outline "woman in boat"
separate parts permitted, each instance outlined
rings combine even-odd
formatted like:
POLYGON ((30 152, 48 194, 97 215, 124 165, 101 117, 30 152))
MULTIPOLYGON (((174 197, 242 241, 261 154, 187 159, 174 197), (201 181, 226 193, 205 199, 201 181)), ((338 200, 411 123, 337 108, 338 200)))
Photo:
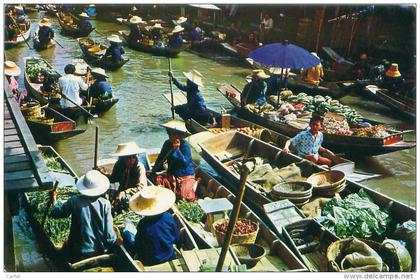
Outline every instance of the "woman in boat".
MULTIPOLYGON (((323 67, 321 63, 320 62, 317 66, 313 67, 310 68, 305 71, 304 72, 304 80, 311 85, 316 86, 318 86, 324 75, 323 67)), ((319 58, 317 54, 314 52, 311 53, 311 54, 318 58, 319 58)))
POLYGON ((170 35, 168 45, 172 48, 178 48, 182 47, 184 41, 181 34, 181 32, 185 29, 178 25, 172 30, 172 32, 168 34, 170 35))
POLYGON ((42 18, 38 24, 39 26, 38 35, 38 39, 41 46, 47 46, 54 37, 54 32, 51 28, 51 25, 48 18, 42 18))
POLYGON ((270 77, 265 74, 264 70, 259 69, 257 70, 253 70, 251 75, 247 76, 247 78, 252 80, 246 84, 241 94, 241 106, 245 106, 248 104, 255 104, 259 106, 264 106, 266 103, 266 99, 265 97, 267 89, 267 84, 264 80, 270 77))
POLYGON ((116 151, 113 155, 118 157, 118 159, 114 166, 111 174, 107 174, 102 169, 101 172, 107 176, 111 183, 119 182, 119 188, 115 191, 110 191, 110 199, 113 203, 114 209, 117 213, 128 208, 128 202, 131 196, 147 186, 147 180, 145 167, 138 159, 137 155, 146 151, 140 148, 133 142, 119 144, 116 151))
POLYGON ((367 79, 369 75, 370 71, 370 67, 371 67, 368 61, 368 57, 367 54, 363 53, 364 54, 361 54, 359 61, 355 63, 354 67, 353 68, 353 72, 356 77, 356 79, 367 79))
POLYGON ((334 153, 327 149, 322 147, 323 137, 321 130, 323 121, 321 117, 316 116, 311 118, 309 126, 310 128, 301 132, 291 139, 287 140, 283 149, 284 153, 289 153, 289 148, 291 144, 296 151, 298 156, 302 157, 306 159, 319 165, 324 165, 331 166, 332 162, 329 158, 321 157, 318 152, 323 152, 330 155, 334 155, 334 153))
POLYGON ((129 41, 136 42, 137 42, 141 39, 142 35, 142 32, 139 26, 139 24, 145 24, 141 17, 137 16, 134 16, 129 20, 130 24, 130 28, 129 41))
POLYGON ((179 19, 174 22, 175 25, 179 25, 187 32, 189 32, 191 28, 191 24, 188 22, 188 18, 184 17, 180 16, 182 17, 177 18, 179 19))
POLYGON ((19 85, 15 77, 18 77, 21 73, 21 69, 12 61, 5 61, 4 66, 4 71, 6 78, 8 82, 8 86, 9 90, 13 93, 13 95, 18 103, 18 105, 22 103, 26 96, 24 93, 19 90, 19 85))
POLYGON ((23 7, 19 5, 20 6, 15 6, 15 13, 17 18, 16 21, 19 26, 20 30, 22 31, 26 30, 26 17, 24 12, 24 8, 23 7))
POLYGON ((136 194, 130 199, 129 206, 132 211, 143 216, 136 227, 130 222, 127 223, 125 228, 122 233, 123 240, 125 246, 132 255, 143 263, 143 265, 150 266, 166 262, 176 258, 174 246, 179 239, 180 233, 175 220, 169 210, 175 202, 175 195, 171 190, 155 186, 151 186, 142 190, 136 194))
POLYGON ((12 10, 13 9, 9 8, 5 10, 5 36, 7 41, 16 41, 17 39, 18 32, 17 32, 13 17, 12 16, 12 10))
POLYGON ((123 58, 122 56, 125 52, 121 45, 120 45, 122 41, 119 37, 118 35, 113 34, 107 38, 110 43, 110 47, 106 50, 105 57, 111 57, 112 61, 116 63, 122 62, 123 58))
POLYGON ((161 24, 159 23, 154 23, 156 24, 152 26, 151 36, 153 41, 157 44, 157 42, 162 40, 163 38, 163 28, 161 24))
POLYGON ((167 129, 169 139, 164 142, 161 151, 151 172, 151 177, 157 185, 161 185, 174 191, 178 199, 184 199, 190 201, 196 200, 195 187, 196 183, 194 166, 191 154, 191 149, 187 141, 183 139, 187 132, 184 122, 173 120, 161 125, 167 129), (161 171, 165 160, 168 164, 167 172, 156 176, 156 172, 161 171))
POLYGON ((398 69, 398 64, 394 63, 392 63, 390 67, 385 73, 385 75, 383 79, 383 87, 394 93, 403 91, 404 86, 404 81, 402 76, 398 69))
POLYGON ((89 20, 89 16, 84 12, 83 11, 80 15, 79 13, 79 21, 77 25, 80 30, 91 29, 92 27, 92 25, 89 20))
POLYGON ((188 79, 186 85, 181 84, 173 75, 172 71, 169 71, 168 74, 177 88, 187 93, 187 104, 178 105, 173 108, 178 115, 184 120, 192 118, 201 124, 213 123, 212 117, 207 110, 204 99, 199 89, 199 87, 203 86, 202 80, 203 76, 197 70, 193 70, 187 73, 183 72, 184 76, 188 79))
POLYGON ((104 100, 109 99, 113 97, 112 90, 112 89, 106 78, 108 78, 104 69, 98 67, 92 69, 91 72, 95 80, 93 84, 90 89, 90 93, 93 98, 98 98, 102 100, 104 100))
POLYGON ((201 30, 198 26, 196 22, 194 22, 191 27, 190 36, 191 45, 193 48, 193 45, 199 43, 201 40, 201 30))
POLYGON ((79 105, 82 105, 84 101, 80 94, 80 90, 88 90, 88 85, 84 82, 80 76, 74 75, 76 69, 73 64, 67 64, 64 69, 65 75, 59 78, 59 82, 63 97, 60 101, 61 106, 66 107, 74 107, 76 106, 73 102, 79 105), (67 100, 70 99, 71 101, 67 100))
POLYGON ((90 170, 78 180, 76 186, 80 194, 72 197, 61 205, 57 205, 57 193, 52 191, 52 203, 54 207, 51 213, 51 218, 64 218, 72 216, 69 236, 62 248, 65 255, 68 256, 71 262, 75 262, 80 260, 109 252, 114 244, 121 244, 116 235, 113 229, 113 219, 111 213, 111 205, 109 201, 101 196, 109 189, 110 184, 108 178, 96 170, 90 170))

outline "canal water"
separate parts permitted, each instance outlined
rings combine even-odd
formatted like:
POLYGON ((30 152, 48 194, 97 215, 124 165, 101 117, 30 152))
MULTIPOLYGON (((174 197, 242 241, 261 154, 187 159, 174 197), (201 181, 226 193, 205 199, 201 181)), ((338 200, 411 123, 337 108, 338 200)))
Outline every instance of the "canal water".
MULTIPOLYGON (((120 99, 116 106, 99 118, 95 119, 91 124, 79 124, 87 129, 85 133, 56 143, 55 148, 74 169, 80 176, 93 167, 94 153, 95 126, 99 126, 99 159, 109 158, 119 143, 134 141, 140 146, 146 148, 160 148, 166 137, 166 131, 158 125, 171 118, 170 105, 162 95, 170 92, 167 74, 168 68, 168 59, 151 55, 146 53, 134 51, 125 46, 125 56, 130 58, 129 62, 116 72, 108 72, 110 82, 115 96, 120 99)), ((412 149, 385 155, 366 158, 357 162, 357 167, 362 170, 381 174, 382 177, 363 182, 368 186, 415 208, 416 181, 415 162, 416 149, 412 149)), ((187 52, 183 52, 176 58, 172 59, 172 66, 175 77, 185 82, 182 72, 196 69, 203 74, 205 87, 202 91, 208 107, 217 110, 231 107, 225 98, 217 92, 216 87, 225 84, 232 83, 242 88, 245 82, 245 77, 251 70, 230 61, 218 61, 202 58, 187 52)), ((53 48, 38 53, 25 45, 5 51, 7 59, 17 62, 20 67, 24 70, 23 57, 28 56, 41 56, 49 61, 60 73, 64 73, 64 66, 76 59, 82 58, 82 52, 76 40, 60 34, 60 27, 56 19, 52 19, 52 27, 55 32, 57 40, 64 48, 57 45, 53 48)), ((410 124, 391 116, 389 109, 376 102, 367 100, 357 95, 353 95, 342 98, 341 102, 352 106, 358 110, 367 117, 390 124, 397 128, 408 129, 415 129, 414 123, 410 124)), ((93 40, 109 45, 105 37, 127 28, 119 24, 92 20, 93 24, 99 32, 94 31, 89 35, 93 40)), ((43 12, 30 14, 35 29, 38 19, 43 12)), ((18 81, 24 88, 23 73, 18 81)), ((415 140, 415 133, 409 135, 408 140, 415 140)))

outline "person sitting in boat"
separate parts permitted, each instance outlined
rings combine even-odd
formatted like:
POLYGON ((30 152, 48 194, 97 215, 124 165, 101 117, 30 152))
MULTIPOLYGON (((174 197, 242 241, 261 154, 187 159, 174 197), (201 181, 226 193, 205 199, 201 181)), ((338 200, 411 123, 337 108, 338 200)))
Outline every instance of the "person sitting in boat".
POLYGON ((161 41, 163 38, 163 28, 161 24, 159 23, 155 23, 152 27, 151 32, 152 40, 156 42, 161 41))
POLYGON ((21 92, 19 89, 19 85, 15 77, 17 77, 21 74, 21 70, 19 66, 15 63, 12 61, 5 61, 4 66, 4 73, 8 82, 8 88, 9 90, 13 95, 18 103, 19 104, 20 104, 24 103, 26 96, 26 92, 21 92))
POLYGON ((17 18, 16 21, 19 26, 21 29, 22 30, 26 30, 26 17, 25 15, 23 6, 18 5, 20 6, 15 6, 15 13, 17 18))
POLYGON ((320 156, 319 153, 320 152, 326 153, 330 155, 334 155, 334 153, 327 149, 322 147, 323 137, 323 133, 320 131, 322 127, 322 123, 323 119, 319 116, 315 116, 310 119, 309 129, 302 131, 291 139, 287 140, 283 150, 285 153, 289 153, 289 148, 291 144, 296 151, 298 156, 306 159, 319 165, 324 165, 331 166, 333 161, 325 157, 320 156))
POLYGON ((168 45, 172 48, 178 48, 182 47, 184 41, 182 37, 181 32, 185 29, 178 25, 172 30, 172 32, 168 34, 170 35, 168 45))
POLYGON ((240 32, 235 23, 231 23, 227 30, 226 35, 226 41, 230 43, 235 44, 239 43, 241 40, 241 36, 240 32))
POLYGON ((122 56, 125 52, 121 45, 122 41, 119 37, 118 35, 113 34, 107 38, 110 43, 110 48, 109 46, 105 53, 105 57, 111 57, 112 61, 116 63, 122 62, 123 58, 122 56))
POLYGON ((184 122, 175 120, 173 120, 161 125, 167 129, 169 139, 165 141, 151 173, 151 179, 153 179, 155 184, 163 186, 172 190, 176 195, 177 199, 183 199, 188 201, 192 201, 196 200, 195 188, 196 182, 194 165, 192 160, 191 149, 187 141, 182 138, 188 133, 184 122), (160 172, 163 166, 163 165, 166 160, 168 165, 166 173, 161 174, 156 176, 156 172, 160 172))
POLYGON ((241 106, 245 106, 248 104, 256 104, 260 107, 266 105, 266 99, 265 97, 267 89, 267 84, 265 80, 270 77, 265 74, 264 70, 259 69, 257 70, 253 70, 251 75, 247 76, 247 79, 252 79, 244 87, 241 94, 241 106))
POLYGON ((174 204, 176 199, 174 194, 171 190, 156 186, 152 186, 142 190, 134 195, 130 200, 129 205, 130 209, 143 217, 139 222, 136 228, 131 221, 126 223, 126 226, 122 233, 124 246, 134 258, 140 260, 143 265, 150 266, 166 262, 176 258, 174 246, 178 241, 180 237, 180 233, 176 221, 169 210, 174 204))
POLYGON ((368 61, 368 57, 367 54, 363 53, 360 57, 360 61, 356 62, 353 68, 353 72, 356 78, 356 79, 360 79, 362 80, 367 79, 370 71, 370 67, 371 67, 368 61))
POLYGON ((271 74, 271 76, 266 80, 267 86, 266 96, 274 95, 278 95, 278 94, 282 89, 287 88, 288 79, 286 75, 287 75, 287 71, 289 71, 289 69, 285 69, 277 68, 272 67, 268 69, 271 74))
POLYGON ((80 194, 73 196, 61 205, 57 204, 57 192, 52 192, 52 203, 54 207, 51 213, 51 218, 66 218, 72 216, 69 236, 66 242, 64 242, 62 249, 64 255, 68 257, 71 262, 76 262, 83 259, 107 253, 111 250, 114 244, 121 244, 122 240, 118 240, 113 228, 113 221, 110 202, 101 196, 109 189, 110 184, 108 178, 96 170, 90 170, 78 180, 76 186, 80 194))
POLYGON ((93 76, 95 81, 92 85, 90 89, 90 95, 94 98, 98 98, 102 100, 104 100, 109 99, 113 97, 112 90, 112 89, 106 78, 108 78, 104 69, 98 67, 92 69, 91 72, 93 76))
POLYGON ((54 31, 52 30, 50 22, 48 18, 43 18, 39 21, 38 26, 39 26, 38 35, 38 39, 41 46, 47 46, 54 37, 54 31))
POLYGON ((398 64, 394 63, 392 63, 388 70, 385 73, 383 80, 382 86, 392 92, 401 92, 404 88, 404 80, 399 70, 398 69, 398 64))
POLYGON ((7 40, 10 41, 16 41, 18 33, 17 34, 16 26, 14 20, 12 16, 12 10, 10 9, 5 11, 5 35, 7 40))
POLYGON ((66 107, 75 107, 75 103, 79 106, 83 104, 84 100, 80 96, 80 90, 88 90, 88 85, 84 82, 80 76, 74 75, 76 69, 73 64, 67 64, 64 69, 65 75, 59 78, 59 84, 62 91, 63 96, 60 101, 61 106, 66 107))
POLYGON ((79 21, 77 25, 80 30, 89 29, 93 28, 92 27, 92 25, 90 21, 89 22, 89 17, 85 12, 81 12, 83 13, 79 14, 79 21))
POLYGON ((142 35, 142 32, 140 28, 139 24, 143 24, 147 23, 143 21, 141 17, 137 16, 133 16, 129 21, 130 25, 130 29, 129 40, 132 41, 137 42, 141 39, 142 35))
POLYGON ((195 44, 200 42, 201 40, 201 29, 198 27, 196 22, 195 21, 192 25, 190 33, 190 39, 192 47, 195 44))
MULTIPOLYGON (((323 67, 321 63, 314 67, 312 67, 303 72, 304 74, 304 81, 308 83, 313 86, 318 86, 324 75, 323 67)), ((318 58, 319 58, 317 54, 314 52, 311 53, 311 54, 318 58)))
POLYGON ((187 104, 177 105, 173 109, 184 121, 191 118, 202 124, 212 123, 212 116, 208 112, 206 106, 205 101, 200 91, 200 87, 204 87, 202 81, 203 77, 202 74, 195 70, 190 71, 192 72, 183 72, 183 74, 187 79, 186 85, 181 84, 173 75, 172 71, 169 71, 168 74, 170 78, 178 89, 187 93, 187 104))

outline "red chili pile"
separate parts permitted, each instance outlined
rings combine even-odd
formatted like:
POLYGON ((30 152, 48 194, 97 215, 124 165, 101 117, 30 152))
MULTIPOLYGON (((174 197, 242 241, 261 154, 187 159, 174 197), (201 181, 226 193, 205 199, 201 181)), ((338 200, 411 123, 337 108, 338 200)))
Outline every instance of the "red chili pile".
MULTIPOLYGON (((246 219, 241 219, 237 221, 237 222, 234 229, 234 234, 236 235, 240 235, 249 234, 256 231, 257 229, 256 225, 251 223, 251 221, 246 219)), ((224 220, 224 222, 219 224, 215 225, 216 230, 221 232, 226 233, 228 226, 229 220, 224 220)))

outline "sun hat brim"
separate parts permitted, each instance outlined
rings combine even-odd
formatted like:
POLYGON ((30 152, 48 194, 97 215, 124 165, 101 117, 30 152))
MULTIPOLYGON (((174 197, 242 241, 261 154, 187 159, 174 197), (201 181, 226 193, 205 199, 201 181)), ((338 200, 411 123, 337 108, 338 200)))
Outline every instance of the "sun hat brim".
POLYGON ((102 76, 106 78, 108 78, 108 75, 104 72, 97 72, 93 69, 92 68, 91 72, 96 75, 102 76))
POLYGON ((17 66, 15 67, 6 69, 5 67, 4 71, 5 75, 10 76, 19 76, 21 73, 21 69, 17 66))
POLYGON ((201 78, 197 79, 194 79, 194 75, 190 72, 183 72, 183 75, 189 80, 195 84, 200 87, 203 87, 203 82, 202 84, 201 78))
POLYGON ((135 148, 137 149, 128 150, 117 153, 112 153, 111 156, 118 156, 116 157, 123 156, 135 155, 140 154, 146 152, 146 150, 142 148, 135 148))
POLYGON ((84 175, 78 179, 76 186, 79 192, 84 195, 89 196, 98 196, 103 194, 109 189, 110 185, 109 179, 104 175, 101 174, 101 176, 98 176, 97 180, 98 180, 96 188, 86 188, 83 183, 84 180, 86 175, 84 175))
POLYGON ((148 204, 146 198, 142 197, 142 193, 138 192, 132 196, 132 197, 129 201, 129 208, 134 212, 140 215, 147 216, 153 216, 161 214, 168 210, 172 207, 175 202, 176 198, 175 194, 170 190, 165 188, 154 186, 149 186, 145 188, 152 188, 156 193, 156 198, 154 204, 147 207, 141 207, 148 204))

